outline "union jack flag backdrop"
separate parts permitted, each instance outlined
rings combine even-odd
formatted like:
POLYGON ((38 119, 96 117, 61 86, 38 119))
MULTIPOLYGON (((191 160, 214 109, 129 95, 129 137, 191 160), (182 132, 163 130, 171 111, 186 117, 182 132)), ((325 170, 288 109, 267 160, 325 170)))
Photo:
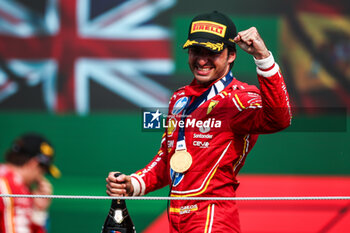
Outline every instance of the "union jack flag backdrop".
POLYGON ((168 79, 173 72, 174 66, 170 53, 171 47, 169 26, 165 23, 161 25, 155 22, 160 16, 166 19, 165 12, 175 4, 175 0, 38 0, 34 1, 18 0, 1 0, 0 5, 0 109, 19 109, 46 110, 53 112, 75 112, 79 114, 86 114, 94 110, 117 110, 133 107, 166 106, 171 93, 164 85, 164 80, 168 79))

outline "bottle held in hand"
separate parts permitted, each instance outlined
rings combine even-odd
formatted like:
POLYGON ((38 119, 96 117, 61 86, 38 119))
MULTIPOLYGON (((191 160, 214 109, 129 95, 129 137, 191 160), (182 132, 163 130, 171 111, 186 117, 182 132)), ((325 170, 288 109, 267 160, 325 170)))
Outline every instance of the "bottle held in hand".
MULTIPOLYGON (((136 233, 135 227, 129 214, 126 205, 125 200, 114 199, 116 200, 112 200, 111 206, 108 215, 102 228, 102 232, 100 233, 136 233)), ((120 173, 115 173, 115 177, 117 177, 122 174, 120 173)))

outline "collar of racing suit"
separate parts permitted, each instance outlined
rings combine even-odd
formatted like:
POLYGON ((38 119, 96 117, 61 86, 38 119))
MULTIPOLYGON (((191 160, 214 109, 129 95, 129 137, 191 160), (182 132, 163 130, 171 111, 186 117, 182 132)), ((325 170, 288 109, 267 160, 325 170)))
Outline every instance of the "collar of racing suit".
POLYGON ((220 79, 219 79, 212 83, 208 86, 204 86, 200 84, 194 78, 193 80, 189 85, 185 86, 185 95, 188 96, 192 96, 196 97, 200 96, 206 91, 211 88, 211 89, 215 90, 215 95, 222 91, 231 81, 233 79, 233 75, 231 71, 227 74, 227 75, 220 79), (225 85, 220 85, 223 84, 225 85))

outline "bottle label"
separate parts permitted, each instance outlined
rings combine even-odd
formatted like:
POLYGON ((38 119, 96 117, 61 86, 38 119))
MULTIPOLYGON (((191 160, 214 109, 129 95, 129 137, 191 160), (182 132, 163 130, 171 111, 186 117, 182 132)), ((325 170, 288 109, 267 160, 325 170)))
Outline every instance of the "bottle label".
POLYGON ((115 222, 116 220, 116 223, 120 224, 122 223, 124 219, 123 215, 123 211, 120 209, 116 209, 114 212, 114 217, 113 215, 115 222))

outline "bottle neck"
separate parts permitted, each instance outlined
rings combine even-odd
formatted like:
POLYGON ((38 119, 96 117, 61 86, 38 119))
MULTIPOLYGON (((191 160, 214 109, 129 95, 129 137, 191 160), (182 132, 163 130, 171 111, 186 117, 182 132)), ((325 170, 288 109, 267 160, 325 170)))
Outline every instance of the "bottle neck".
POLYGON ((111 207, 115 209, 126 209, 126 205, 125 200, 114 199, 116 200, 112 200, 112 204, 111 207))

